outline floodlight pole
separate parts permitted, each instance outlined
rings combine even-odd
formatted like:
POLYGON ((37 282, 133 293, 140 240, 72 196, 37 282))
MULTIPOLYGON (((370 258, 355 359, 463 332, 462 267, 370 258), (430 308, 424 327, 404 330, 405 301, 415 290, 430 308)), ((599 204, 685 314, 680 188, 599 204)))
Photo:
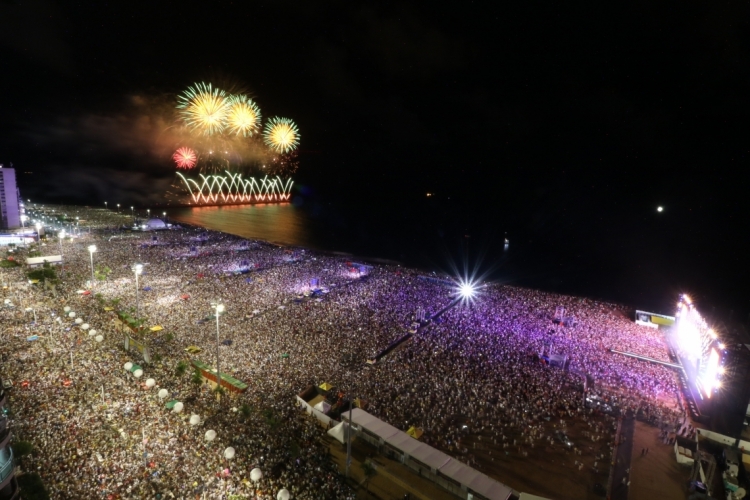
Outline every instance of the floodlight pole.
MULTIPOLYGON (((211 305, 215 309, 216 321, 216 347, 217 365, 216 369, 217 381, 217 391, 221 386, 220 359, 220 330, 219 317, 220 313, 224 310, 224 305, 220 303, 216 303, 211 305)), ((220 392, 217 393, 220 398, 220 392)))
POLYGON ((346 470, 346 476, 348 479, 350 470, 351 458, 351 453, 352 431, 352 424, 353 400, 350 393, 350 398, 349 421, 349 425, 347 429, 347 447, 346 470))
POLYGON ((138 320, 139 314, 139 282, 138 277, 142 270, 142 264, 136 264, 133 269, 135 275, 136 293, 136 320, 138 320))
POLYGON ((221 386, 220 359, 219 355, 220 353, 220 339, 219 316, 219 309, 217 305, 216 312, 216 331, 217 353, 217 387, 220 388, 221 386))
POLYGON ((64 275, 64 258, 62 241, 65 236, 65 231, 64 229, 58 233, 60 250, 61 262, 60 261, 61 267, 61 276, 64 275))
POLYGON ((93 254, 96 250, 96 246, 91 244, 88 248, 88 249, 90 253, 91 271, 91 288, 93 288, 95 279, 94 269, 93 262, 93 254))

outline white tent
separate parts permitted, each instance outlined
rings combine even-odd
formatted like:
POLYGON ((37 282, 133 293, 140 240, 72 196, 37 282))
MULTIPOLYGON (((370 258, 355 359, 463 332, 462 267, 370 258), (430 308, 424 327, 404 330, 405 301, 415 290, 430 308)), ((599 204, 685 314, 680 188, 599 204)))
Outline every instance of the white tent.
POLYGON ((57 265, 62 263, 62 255, 48 255, 50 256, 38 257, 32 257, 26 258, 26 264, 30 267, 42 267, 45 261, 52 265, 57 265))
POLYGON ((345 444, 347 439, 347 433, 348 423, 340 422, 339 424, 327 431, 327 434, 338 440, 341 444, 345 444))
POLYGON ((142 227, 142 229, 147 230, 155 230, 166 229, 167 227, 164 221, 160 219, 156 218, 150 218, 142 227))
POLYGON ((331 406, 330 404, 329 404, 325 401, 321 401, 313 407, 314 409, 319 411, 325 414, 330 410, 331 406))
POLYGON ((527 493, 523 493, 523 491, 520 495, 519 500, 549 500, 545 497, 543 497, 534 495, 527 493))

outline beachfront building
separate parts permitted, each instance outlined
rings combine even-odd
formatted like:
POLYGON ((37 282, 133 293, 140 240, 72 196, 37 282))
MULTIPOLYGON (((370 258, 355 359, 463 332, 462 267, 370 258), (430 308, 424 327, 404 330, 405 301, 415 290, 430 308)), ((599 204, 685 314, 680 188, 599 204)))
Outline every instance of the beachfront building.
POLYGON ((0 228, 7 229, 17 228, 21 226, 21 215, 18 191, 16 181, 16 176, 15 169, 3 167, 0 163, 0 228))

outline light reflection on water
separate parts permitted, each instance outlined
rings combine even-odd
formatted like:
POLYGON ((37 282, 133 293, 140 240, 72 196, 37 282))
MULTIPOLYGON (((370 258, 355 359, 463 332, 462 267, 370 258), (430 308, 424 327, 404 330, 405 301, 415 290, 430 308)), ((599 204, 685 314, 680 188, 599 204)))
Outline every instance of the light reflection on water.
POLYGON ((266 204, 198 207, 175 209, 169 210, 169 217, 177 221, 228 233, 247 238, 263 240, 280 244, 313 248, 317 246, 314 241, 310 218, 305 212, 289 203, 281 204, 266 204))

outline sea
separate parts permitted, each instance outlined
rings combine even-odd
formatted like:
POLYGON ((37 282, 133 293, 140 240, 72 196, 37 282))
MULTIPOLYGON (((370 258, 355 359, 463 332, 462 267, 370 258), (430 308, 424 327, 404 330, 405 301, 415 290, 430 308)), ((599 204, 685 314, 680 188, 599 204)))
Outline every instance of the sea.
POLYGON ((384 202, 375 204, 355 201, 320 203, 305 203, 296 200, 292 203, 172 208, 167 211, 171 220, 252 239, 352 256, 352 260, 395 264, 419 269, 425 273, 447 274, 458 280, 500 283, 626 304, 630 306, 670 314, 673 303, 672 291, 644 281, 598 257, 594 248, 590 254, 582 254, 579 246, 573 252, 562 242, 543 241, 521 227, 494 221, 490 214, 480 214, 476 217, 463 217, 446 201, 401 204, 384 202))

